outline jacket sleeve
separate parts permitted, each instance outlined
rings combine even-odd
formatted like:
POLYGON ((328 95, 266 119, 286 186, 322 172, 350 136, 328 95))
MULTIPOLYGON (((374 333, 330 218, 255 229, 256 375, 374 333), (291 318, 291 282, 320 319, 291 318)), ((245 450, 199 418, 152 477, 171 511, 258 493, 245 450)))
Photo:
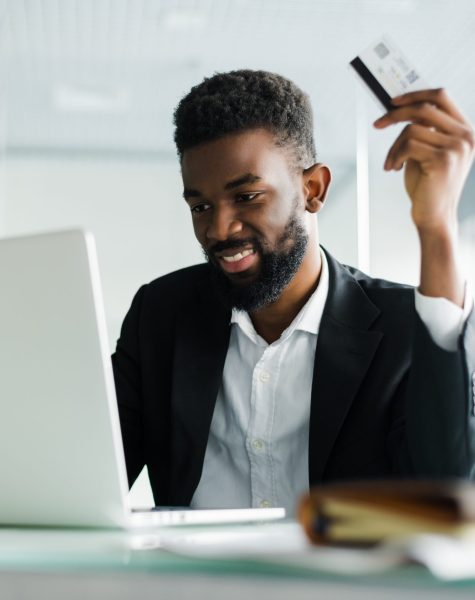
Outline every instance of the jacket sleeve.
POLYGON ((140 355, 139 325, 142 301, 146 285, 139 289, 125 318, 120 333, 115 352, 112 356, 112 361, 121 427, 129 487, 133 484, 145 464, 143 432, 143 406, 140 355))
POLYGON ((475 376, 475 312, 473 309, 459 338, 457 350, 451 352, 443 349, 433 341, 427 329, 418 316, 416 316, 412 364, 407 385, 405 401, 406 429, 406 442, 411 464, 415 474, 421 477, 458 477, 475 479, 475 421, 474 410, 475 376))

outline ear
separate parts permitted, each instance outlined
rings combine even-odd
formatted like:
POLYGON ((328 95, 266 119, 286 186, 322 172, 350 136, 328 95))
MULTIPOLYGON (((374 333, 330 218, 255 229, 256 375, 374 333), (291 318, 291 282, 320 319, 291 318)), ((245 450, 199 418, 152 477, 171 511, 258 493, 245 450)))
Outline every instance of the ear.
POLYGON ((313 213, 319 212, 323 206, 331 180, 331 173, 329 168, 325 165, 321 163, 317 163, 304 170, 302 175, 303 179, 305 202, 307 211, 313 213))

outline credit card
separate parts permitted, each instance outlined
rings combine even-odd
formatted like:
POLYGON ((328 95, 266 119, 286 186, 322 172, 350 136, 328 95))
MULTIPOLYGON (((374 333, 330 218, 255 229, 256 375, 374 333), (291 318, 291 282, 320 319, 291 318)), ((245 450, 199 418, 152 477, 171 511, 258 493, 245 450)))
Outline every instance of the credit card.
POLYGON ((381 103, 386 110, 391 110, 393 107, 391 103, 392 98, 408 92, 425 89, 430 87, 399 49, 388 36, 383 36, 367 48, 349 63, 352 67, 381 103))

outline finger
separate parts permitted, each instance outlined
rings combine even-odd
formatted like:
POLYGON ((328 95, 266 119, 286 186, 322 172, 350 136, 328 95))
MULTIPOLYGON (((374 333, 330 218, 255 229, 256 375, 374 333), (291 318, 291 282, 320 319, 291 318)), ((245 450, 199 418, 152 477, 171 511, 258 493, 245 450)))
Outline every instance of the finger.
POLYGON ((447 153, 445 149, 438 148, 426 143, 414 139, 410 139, 400 147, 398 152, 392 162, 391 170, 400 171, 403 167, 405 162, 409 160, 413 160, 417 162, 424 171, 429 172, 429 167, 434 164, 447 158, 447 153))
POLYGON ((447 113, 441 110, 434 105, 426 102, 421 102, 392 110, 374 122, 374 126, 380 130, 394 124, 409 121, 422 125, 428 128, 432 127, 442 132, 453 135, 457 135, 463 138, 470 136, 471 129, 467 124, 463 124, 447 113))
POLYGON ((434 105, 451 116, 456 120, 463 123, 468 123, 468 121, 457 107, 444 88, 435 88, 437 89, 422 90, 411 92, 392 98, 391 101, 396 107, 409 105, 415 103, 422 103, 427 102, 434 105))
POLYGON ((434 148, 440 149, 445 148, 453 148, 455 137, 415 124, 407 125, 390 148, 384 166, 384 170, 391 170, 396 161, 401 149, 410 140, 415 140, 426 144, 434 148))

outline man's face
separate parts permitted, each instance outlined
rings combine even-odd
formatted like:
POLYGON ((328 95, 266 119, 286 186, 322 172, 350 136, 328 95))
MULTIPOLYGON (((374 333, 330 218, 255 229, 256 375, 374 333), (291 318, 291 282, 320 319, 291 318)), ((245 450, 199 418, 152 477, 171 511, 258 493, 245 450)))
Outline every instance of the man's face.
POLYGON ((292 165, 288 149, 277 147, 271 133, 263 129, 254 129, 224 137, 187 150, 182 158, 182 173, 184 184, 184 196, 191 210, 195 234, 211 264, 215 266, 218 287, 228 305, 250 312, 277 300, 300 267, 305 254, 308 238, 303 222, 303 198, 301 180, 292 165))

